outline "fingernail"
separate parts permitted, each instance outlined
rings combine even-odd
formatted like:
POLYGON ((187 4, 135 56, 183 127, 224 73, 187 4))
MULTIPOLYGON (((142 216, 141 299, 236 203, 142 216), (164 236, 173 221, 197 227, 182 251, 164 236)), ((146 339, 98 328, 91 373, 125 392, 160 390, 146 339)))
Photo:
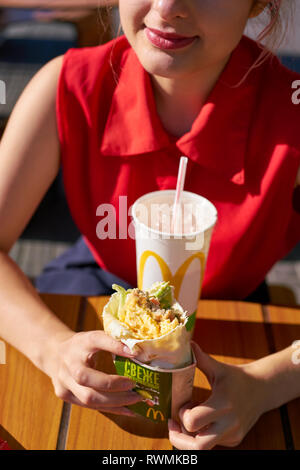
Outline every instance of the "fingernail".
POLYGON ((173 430, 172 431, 177 429, 177 427, 175 421, 172 419, 168 419, 168 426, 169 430, 173 430))
POLYGON ((137 352, 135 351, 133 351, 128 347, 124 345, 123 348, 124 353, 128 355, 133 356, 133 357, 137 355, 137 352))

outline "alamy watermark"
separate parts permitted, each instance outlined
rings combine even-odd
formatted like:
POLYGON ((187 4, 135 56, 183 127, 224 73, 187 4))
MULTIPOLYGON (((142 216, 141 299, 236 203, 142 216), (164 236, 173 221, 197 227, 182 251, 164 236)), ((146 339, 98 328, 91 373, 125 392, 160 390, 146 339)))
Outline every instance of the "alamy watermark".
POLYGON ((293 89, 297 90, 293 92, 292 95, 292 103, 296 105, 299 105, 300 103, 300 80, 294 80, 292 84, 292 89, 293 89))
POLYGON ((132 215, 132 205, 128 209, 127 200, 127 196, 119 196, 119 204, 117 208, 113 204, 107 203, 99 205, 96 210, 96 216, 100 218, 96 226, 96 234, 98 239, 125 239, 130 238, 135 240, 136 238, 143 239, 185 239, 187 243, 184 247, 188 250, 195 250, 203 248, 204 238, 204 229, 209 226, 209 220, 205 222, 203 209, 195 204, 189 203, 184 203, 178 206, 175 215, 171 204, 165 203, 156 203, 146 204, 140 203, 136 206, 135 215, 139 223, 136 223, 132 215), (128 217, 132 218, 128 225, 128 217))
POLYGON ((299 365, 300 363, 300 340, 297 340, 292 343, 292 348, 296 350, 292 353, 292 363, 296 365, 299 365))
POLYGON ((4 342, 0 340, 0 365, 2 364, 6 364, 6 347, 4 342))
POLYGON ((5 105, 6 103, 6 85, 4 81, 2 80, 0 80, 0 105, 5 105))

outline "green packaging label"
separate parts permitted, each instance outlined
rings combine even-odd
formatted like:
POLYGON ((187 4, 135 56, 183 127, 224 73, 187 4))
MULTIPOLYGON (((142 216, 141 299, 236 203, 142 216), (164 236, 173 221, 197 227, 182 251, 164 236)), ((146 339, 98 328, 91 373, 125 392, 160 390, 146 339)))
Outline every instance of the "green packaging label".
POLYGON ((128 377, 137 383, 134 391, 140 394, 144 399, 144 401, 128 406, 128 408, 139 414, 148 418, 157 423, 167 421, 171 416, 172 384, 172 373, 153 370, 139 364, 127 358, 119 356, 116 356, 114 360, 115 365, 118 375, 128 377))

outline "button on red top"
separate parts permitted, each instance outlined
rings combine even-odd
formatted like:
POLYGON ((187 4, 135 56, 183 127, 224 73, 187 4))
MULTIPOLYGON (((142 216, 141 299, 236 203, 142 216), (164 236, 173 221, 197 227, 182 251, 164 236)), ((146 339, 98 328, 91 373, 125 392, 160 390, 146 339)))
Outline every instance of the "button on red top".
POLYGON ((255 42, 244 35, 237 46, 189 132, 179 138, 169 135, 163 127, 157 113, 150 77, 141 65, 126 38, 122 36, 102 46, 69 50, 65 55, 57 96, 57 114, 63 172, 66 194, 73 218, 101 267, 136 285, 136 260, 134 240, 125 234, 130 218, 118 218, 123 209, 128 209, 138 197, 155 190, 175 189, 180 155, 189 157, 185 189, 208 198, 218 209, 218 221, 213 234, 201 294, 202 298, 229 299, 243 299, 261 283, 274 263, 288 253, 300 239, 300 216, 293 208, 293 189, 300 161, 299 106, 292 103, 292 82, 300 79, 300 75, 288 70, 274 57, 252 71, 240 86, 235 87, 262 51, 255 42), (115 209, 115 238, 98 239, 97 224, 107 216, 104 204, 112 204, 115 209))

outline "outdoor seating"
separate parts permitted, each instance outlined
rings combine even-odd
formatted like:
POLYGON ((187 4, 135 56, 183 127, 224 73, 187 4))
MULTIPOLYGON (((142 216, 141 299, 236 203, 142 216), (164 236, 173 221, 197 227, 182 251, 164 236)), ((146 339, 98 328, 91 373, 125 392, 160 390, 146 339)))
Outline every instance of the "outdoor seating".
MULTIPOLYGON (((2 162, 0 230, 3 225, 0 250, 1 276, 0 399, 0 450, 106 450, 110 460, 114 451, 174 451, 175 456, 186 445, 200 459, 197 439, 214 437, 222 420, 241 416, 253 422, 244 436, 234 432, 246 428, 235 418, 213 449, 252 450, 300 450, 300 406, 298 373, 292 364, 300 364, 300 242, 296 246, 299 185, 295 191, 293 159, 297 134, 297 119, 288 92, 276 100, 293 74, 282 68, 275 57, 275 75, 269 63, 261 70, 256 68, 233 95, 227 77, 236 77, 261 51, 246 27, 236 59, 225 68, 225 58, 218 64, 216 42, 229 28, 205 42, 214 60, 203 50, 201 30, 162 31, 145 16, 131 37, 128 33, 125 13, 122 17, 125 35, 100 48, 122 32, 117 0, 0 0, 0 137, 2 162), (157 187, 157 202, 165 201, 163 192, 172 195, 156 220, 139 219, 134 211, 139 198, 151 207, 157 187), (193 195, 202 211, 179 227, 177 212, 193 195), (61 70, 59 59, 41 72, 11 115, 27 84, 46 63, 69 52, 61 70), (220 386, 221 411, 206 399, 220 386), (197 410, 198 421, 189 427, 183 417, 192 415, 190 400, 197 410), (113 236, 109 236, 110 213, 106 208, 112 209, 113 236), (175 158, 181 161, 176 181, 175 158), (181 435, 182 448, 171 438, 181 435), (284 359, 277 353, 291 347, 284 359), (226 175, 232 159, 237 165, 226 175), (181 375, 192 368, 196 376, 181 375), (169 346, 168 332, 176 333, 169 346), (211 81, 222 68, 215 85, 211 81), (143 53, 151 66, 143 64, 143 53), (126 197, 126 211, 120 201, 126 197), (140 141, 141 152, 133 146, 140 141), (161 72, 165 60, 167 73, 161 72), (119 238, 118 244, 106 240, 119 238), (210 148, 211 141, 221 145, 210 148), (168 230, 162 222, 168 218, 168 230)), ((277 56, 284 66, 300 74, 300 43, 298 49, 278 49, 277 56)), ((265 6, 274 9, 279 3, 273 0, 265 6)), ((239 31, 250 22, 247 13, 239 31)), ((131 11, 140 8, 137 0, 131 11)))

